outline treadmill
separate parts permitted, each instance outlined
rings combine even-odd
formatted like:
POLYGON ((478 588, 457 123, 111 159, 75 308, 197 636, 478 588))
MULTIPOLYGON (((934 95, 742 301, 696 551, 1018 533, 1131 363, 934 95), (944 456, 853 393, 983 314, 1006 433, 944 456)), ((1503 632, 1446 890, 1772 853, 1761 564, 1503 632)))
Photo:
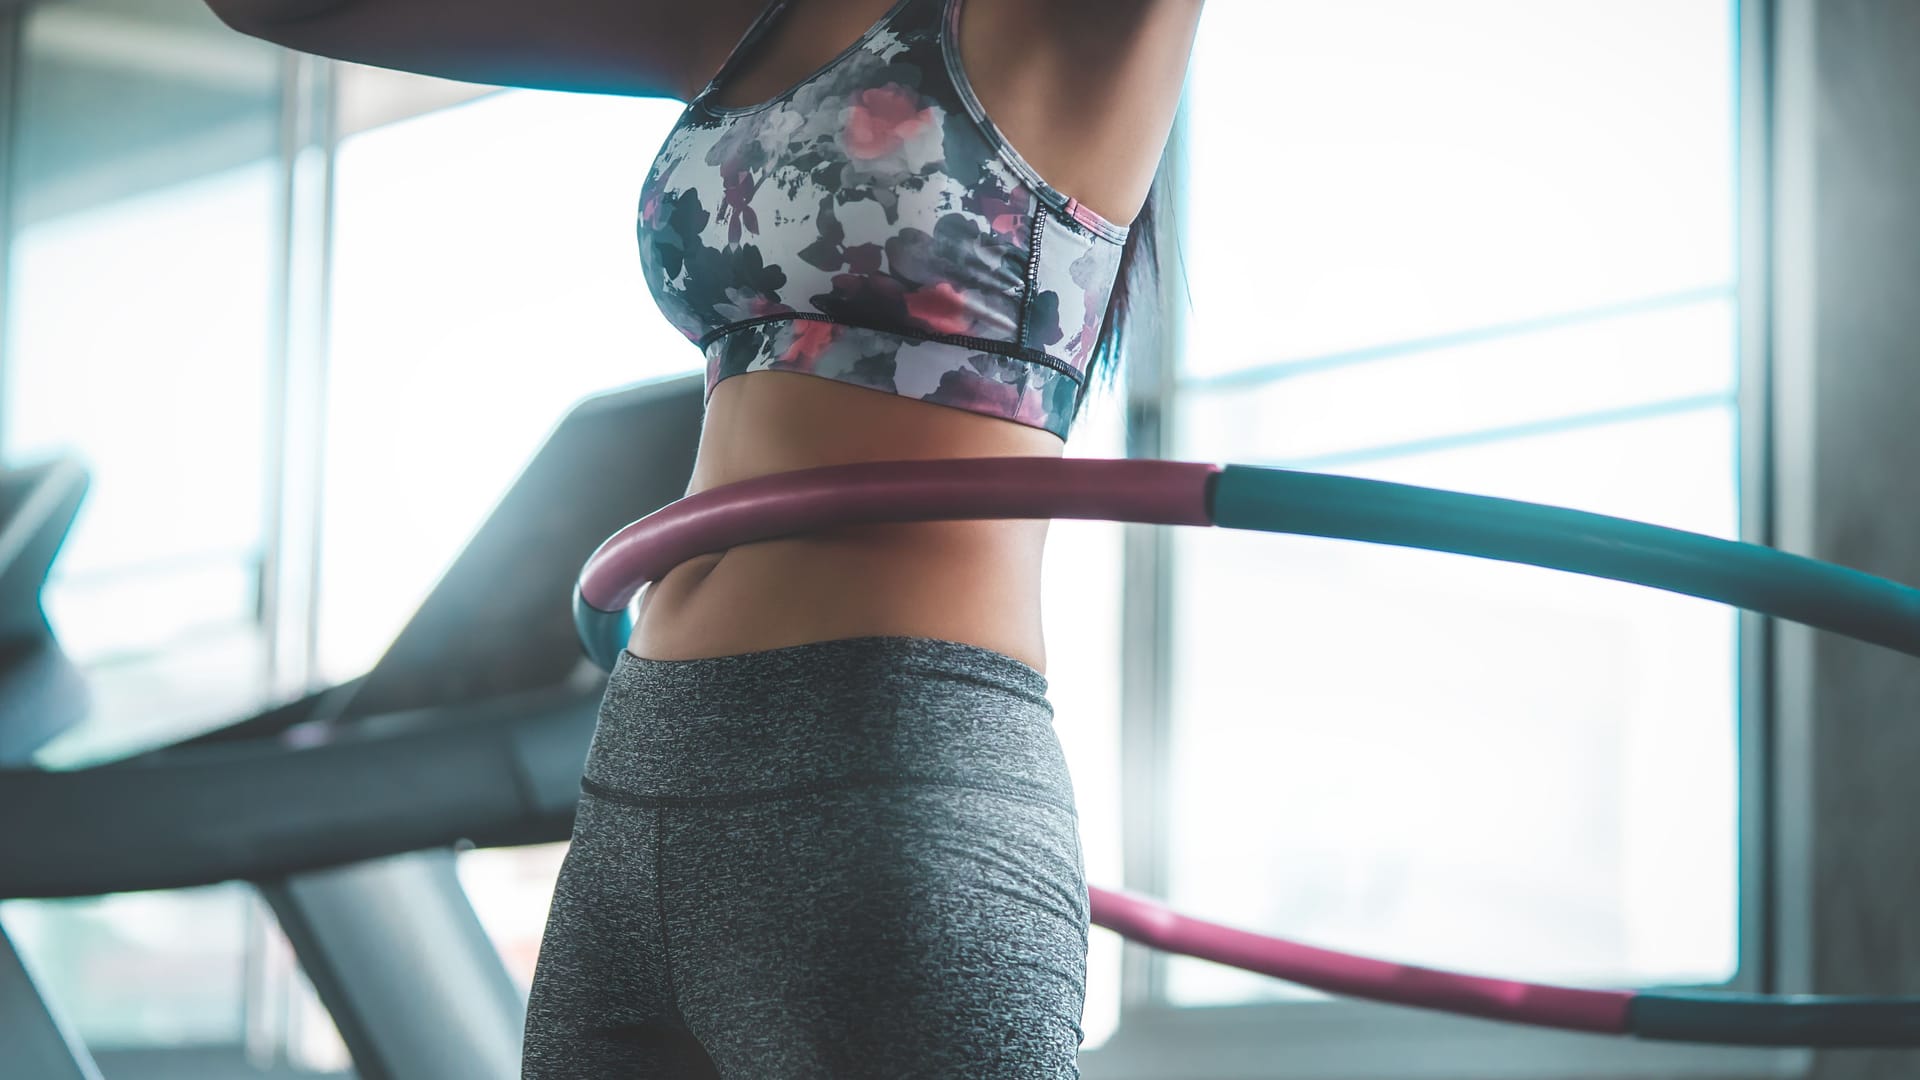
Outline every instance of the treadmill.
MULTIPOLYGON (((85 716, 85 681, 60 652, 41 609, 39 591, 85 493, 86 472, 71 459, 0 475, 0 899, 69 897, 247 881, 262 890, 352 1054, 359 1080, 516 1080, 525 1004, 459 886, 453 860, 463 847, 515 846, 569 839, 584 761, 608 676, 581 653, 569 606, 583 561, 618 528, 682 497, 691 477, 705 403, 703 374, 655 381, 584 399, 564 417, 374 667, 364 675, 206 733, 120 760, 64 771, 32 767, 32 752, 85 716)), ((85 1051, 46 1004, 0 931, 0 1074, 57 1080, 98 1076, 85 1051)))
MULTIPOLYGON (((59 648, 41 606, 41 588, 83 502, 89 479, 77 461, 67 458, 25 469, 0 471, 0 770, 14 771, 29 765, 36 750, 84 719, 88 701, 84 679, 59 648)), ((39 992, 2 926, 0 930, 0 1054, 8 1073, 50 1080, 97 1080, 100 1074, 78 1038, 39 992)), ((29 828, 32 817, 15 814, 0 819, 0 833, 29 828)))

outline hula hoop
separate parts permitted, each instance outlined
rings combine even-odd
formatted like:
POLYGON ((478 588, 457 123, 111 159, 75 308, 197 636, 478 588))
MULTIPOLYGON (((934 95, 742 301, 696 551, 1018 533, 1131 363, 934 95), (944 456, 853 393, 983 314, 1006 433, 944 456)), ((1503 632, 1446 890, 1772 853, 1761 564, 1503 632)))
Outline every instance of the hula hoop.
MULTIPOLYGON (((1706 599, 1920 656, 1920 591, 1873 575, 1755 545, 1575 510, 1391 483, 1271 468, 1153 460, 1003 457, 862 463, 813 468, 760 477, 690 495, 619 530, 583 565, 573 597, 574 620, 586 654, 610 671, 634 629, 629 606, 642 588, 689 558, 747 543, 853 523, 983 519, 1062 518, 1229 528, 1325 537, 1453 553, 1579 573, 1706 599)), ((1214 961, 1339 995, 1522 1024, 1664 1041, 1798 1047, 1920 1047, 1920 996, 1797 996, 1581 989, 1450 972, 1327 950, 1190 917, 1139 894, 1090 887, 1091 922, 1155 949, 1214 961)))

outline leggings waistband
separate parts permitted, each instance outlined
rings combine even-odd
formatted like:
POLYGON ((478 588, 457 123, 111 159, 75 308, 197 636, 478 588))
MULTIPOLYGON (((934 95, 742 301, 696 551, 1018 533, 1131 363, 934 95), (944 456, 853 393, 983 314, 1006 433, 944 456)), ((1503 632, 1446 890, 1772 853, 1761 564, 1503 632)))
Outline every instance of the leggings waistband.
POLYGON ((599 797, 650 805, 738 804, 856 786, 927 784, 975 788, 1046 801, 1072 811, 1072 791, 1041 672, 1012 657, 968 643, 909 636, 872 636, 822 641, 720 657, 659 661, 623 651, 608 682, 582 786, 599 797))

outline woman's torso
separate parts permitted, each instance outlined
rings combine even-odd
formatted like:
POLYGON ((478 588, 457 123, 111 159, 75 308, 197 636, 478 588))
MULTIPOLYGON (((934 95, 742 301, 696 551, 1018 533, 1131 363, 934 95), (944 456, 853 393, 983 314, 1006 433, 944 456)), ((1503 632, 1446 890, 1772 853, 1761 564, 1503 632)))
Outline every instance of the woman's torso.
MULTIPOLYGON (((652 659, 685 659, 736 654, 816 641, 870 635, 909 635, 965 642, 1000 652, 1045 672, 1039 597, 1040 567, 1048 521, 1019 520, 867 524, 740 546, 683 562, 643 592, 630 649, 652 659)), ((1060 455, 1064 444, 1048 432, 789 372, 766 371, 730 378, 714 388, 689 494, 760 475, 820 465, 891 459, 1060 455)))
MULTIPOLYGON (((666 660, 731 655, 823 640, 872 635, 910 635, 964 642, 1002 653, 1046 672, 1040 605, 1040 568, 1049 523, 1041 519, 868 524, 749 544, 682 562, 643 592, 629 649, 643 657, 666 660)), ((1146 195, 1177 101, 1200 5, 1138 19, 1097 42, 1081 36, 1065 43, 1036 32, 1028 0, 966 0, 957 44, 976 95, 1007 139, 1049 183, 1111 221, 1131 220, 1146 195), (1106 58, 1096 69, 1075 62, 1074 49, 1106 58)), ((711 390, 689 494, 771 473, 868 460, 1062 455, 1064 439, 1044 428, 791 371, 757 370, 722 379, 711 390)), ((894 6, 894 0, 795 4, 709 99, 724 109, 767 101, 817 70, 894 6)), ((718 52, 726 53, 742 28, 727 27, 718 52)))

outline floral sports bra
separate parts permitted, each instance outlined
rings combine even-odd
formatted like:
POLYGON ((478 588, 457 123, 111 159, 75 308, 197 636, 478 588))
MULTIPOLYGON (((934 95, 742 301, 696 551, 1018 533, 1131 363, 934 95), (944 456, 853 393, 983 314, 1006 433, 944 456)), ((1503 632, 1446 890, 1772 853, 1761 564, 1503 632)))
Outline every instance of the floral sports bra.
POLYGON ((989 120, 963 72, 957 47, 960 0, 900 0, 856 42, 803 81, 764 104, 718 108, 707 100, 790 1, 774 0, 670 131, 642 188, 638 232, 641 259, 651 293, 671 323, 706 353, 706 398, 724 378, 760 369, 800 372, 1027 424, 1066 438, 1083 399, 1086 375, 1128 232, 1046 184, 989 120))

